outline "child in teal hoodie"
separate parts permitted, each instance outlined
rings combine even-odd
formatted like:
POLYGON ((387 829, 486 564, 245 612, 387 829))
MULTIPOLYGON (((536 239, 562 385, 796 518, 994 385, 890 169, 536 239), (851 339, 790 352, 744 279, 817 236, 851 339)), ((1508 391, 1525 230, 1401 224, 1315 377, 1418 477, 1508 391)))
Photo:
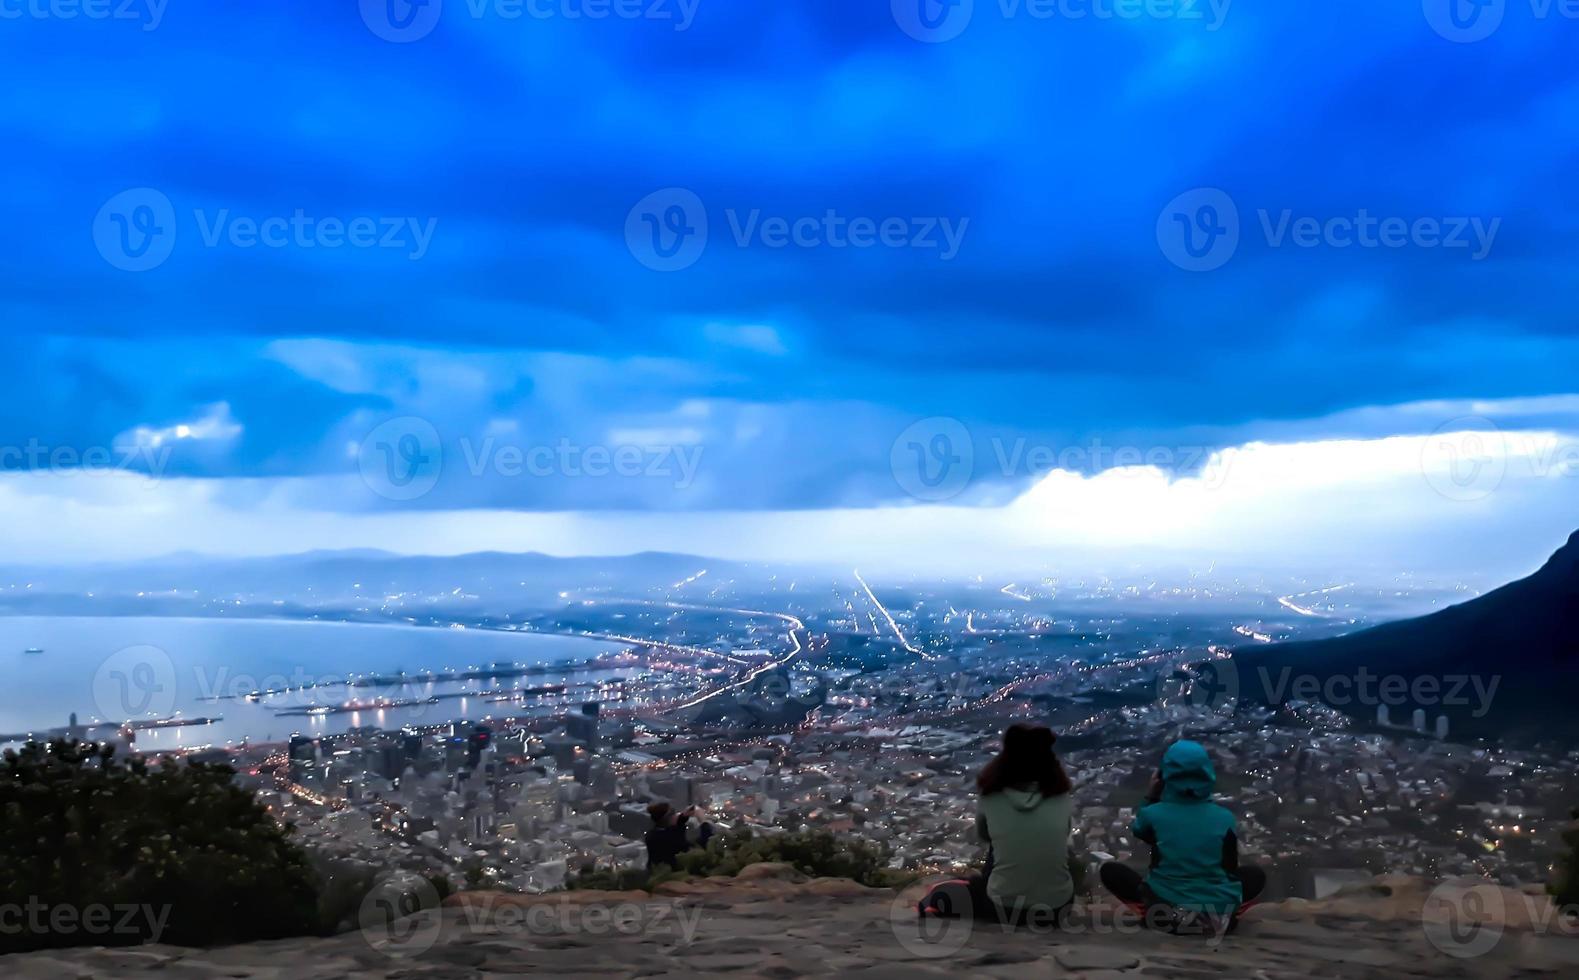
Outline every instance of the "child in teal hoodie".
POLYGON ((1162 903, 1184 911, 1233 918, 1263 891, 1267 877, 1259 868, 1239 866, 1235 819, 1232 813, 1212 800, 1217 775, 1205 749, 1194 741, 1180 740, 1168 748, 1146 804, 1138 810, 1131 829, 1136 838, 1152 846, 1150 874, 1145 877, 1117 861, 1104 864, 1100 872, 1105 887, 1126 904, 1145 909, 1162 903))

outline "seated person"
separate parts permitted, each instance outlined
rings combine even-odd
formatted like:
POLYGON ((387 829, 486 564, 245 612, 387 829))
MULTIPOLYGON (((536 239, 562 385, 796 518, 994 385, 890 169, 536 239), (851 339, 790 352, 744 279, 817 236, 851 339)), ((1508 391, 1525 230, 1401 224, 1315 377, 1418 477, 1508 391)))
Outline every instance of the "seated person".
POLYGON ((938 885, 918 904, 921 914, 949 917, 963 915, 1006 922, 1055 921, 1074 897, 1074 885, 1068 865, 1068 845, 1072 820, 1071 782, 1052 748, 1057 737, 1045 726, 1014 724, 1003 734, 1002 751, 983 768, 977 780, 980 795, 976 825, 979 838, 991 847, 985 872, 938 885))
POLYGON ((713 826, 704 820, 695 831, 687 825, 698 810, 694 805, 677 814, 667 802, 657 802, 647 808, 655 826, 648 830, 644 838, 648 855, 648 871, 661 870, 661 865, 678 871, 679 855, 694 846, 705 847, 713 832, 713 826))
POLYGON ((1240 867, 1234 814, 1212 801, 1216 774, 1206 750, 1196 742, 1181 739, 1168 748, 1144 804, 1138 810, 1131 829, 1135 837, 1151 846, 1151 867, 1146 877, 1120 862, 1106 862, 1101 869, 1101 880, 1108 890, 1132 909, 1144 912, 1163 905, 1185 912, 1232 919, 1249 908, 1266 886, 1266 873, 1257 867, 1240 867))

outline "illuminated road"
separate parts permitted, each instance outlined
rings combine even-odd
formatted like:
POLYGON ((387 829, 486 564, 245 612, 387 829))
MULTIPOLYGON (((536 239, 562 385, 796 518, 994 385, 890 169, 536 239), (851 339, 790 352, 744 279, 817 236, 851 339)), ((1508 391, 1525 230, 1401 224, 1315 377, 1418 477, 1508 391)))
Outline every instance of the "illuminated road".
MULTIPOLYGON (((743 667, 749 662, 720 652, 704 648, 677 644, 627 635, 593 631, 547 630, 521 628, 517 630, 502 630, 506 632, 535 633, 546 635, 569 636, 602 640, 656 648, 691 656, 730 660, 743 667)), ((584 600, 589 605, 594 600, 584 600)))
MULTIPOLYGON (((728 614, 776 619, 788 625, 789 651, 776 660, 771 659, 753 666, 740 679, 685 700, 652 706, 653 712, 689 709, 719 696, 746 686, 767 671, 786 666, 798 657, 805 649, 800 635, 807 630, 802 620, 790 614, 771 611, 707 605, 660 600, 613 598, 578 600, 585 604, 626 605, 639 605, 677 610, 728 614)), ((729 655, 708 651, 708 655, 730 660, 740 666, 750 666, 751 662, 729 655)), ((670 645, 649 641, 630 640, 666 648, 670 645)), ((677 648, 687 650, 698 650, 701 648, 677 648)))
POLYGON ((693 707, 725 693, 748 685, 764 672, 787 665, 800 655, 804 648, 797 629, 792 629, 787 636, 792 644, 792 649, 780 660, 766 662, 750 671, 740 680, 676 705, 672 706, 671 710, 681 710, 693 707))
POLYGON ((900 629, 898 624, 890 613, 877 598, 868 584, 860 574, 858 570, 852 570, 854 576, 873 604, 879 611, 885 619, 905 651, 920 655, 925 659, 937 659, 911 644, 900 629))
POLYGON ((1279 604, 1302 616, 1317 618, 1333 618, 1324 614, 1291 601, 1309 596, 1325 595, 1351 588, 1353 583, 1346 584, 1308 592, 1277 598, 1279 604))
POLYGON ((677 590, 700 579, 708 574, 708 569, 703 569, 693 575, 674 584, 671 588, 677 590))

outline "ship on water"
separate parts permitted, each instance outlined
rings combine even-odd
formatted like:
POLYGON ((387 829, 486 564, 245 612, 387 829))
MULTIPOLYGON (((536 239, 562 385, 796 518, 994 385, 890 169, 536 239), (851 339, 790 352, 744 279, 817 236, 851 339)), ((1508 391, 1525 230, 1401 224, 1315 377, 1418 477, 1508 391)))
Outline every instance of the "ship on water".
POLYGON ((24 650, 24 654, 35 655, 44 653, 44 649, 40 647, 29 647, 24 650))

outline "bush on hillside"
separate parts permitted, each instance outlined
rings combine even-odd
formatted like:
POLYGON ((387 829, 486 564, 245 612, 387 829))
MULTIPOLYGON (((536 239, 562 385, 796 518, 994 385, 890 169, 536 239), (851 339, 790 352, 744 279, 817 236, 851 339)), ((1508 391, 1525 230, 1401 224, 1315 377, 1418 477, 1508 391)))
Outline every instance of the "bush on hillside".
POLYGON ((305 851, 289 839, 290 830, 274 821, 252 795, 234 784, 229 766, 182 762, 149 767, 141 758, 116 758, 113 747, 57 740, 7 751, 0 763, 0 896, 24 909, 20 927, 0 930, 0 952, 79 945, 128 945, 153 939, 186 946, 231 943, 320 932, 319 881, 305 851))
POLYGON ((749 830, 723 834, 707 848, 690 851, 680 855, 680 871, 692 874, 733 876, 748 865, 767 862, 788 864, 810 877, 832 877, 847 878, 868 886, 887 887, 893 882, 887 866, 888 853, 875 845, 826 831, 804 831, 766 836, 753 836, 749 830))
POLYGON ((593 866, 584 869, 568 878, 566 886, 568 890, 592 890, 615 891, 648 890, 672 876, 651 875, 644 869, 631 868, 623 869, 600 869, 593 866))
POLYGON ((664 869, 649 876, 645 870, 588 870, 572 878, 566 886, 573 889, 599 888, 609 890, 650 889, 667 880, 687 875, 702 877, 735 875, 746 866, 759 863, 784 863, 792 866, 807 876, 848 878, 870 887, 894 887, 912 881, 915 875, 887 868, 888 852, 874 845, 825 831, 802 831, 773 835, 755 836, 747 829, 717 833, 704 848, 694 848, 679 855, 679 871, 664 869))

